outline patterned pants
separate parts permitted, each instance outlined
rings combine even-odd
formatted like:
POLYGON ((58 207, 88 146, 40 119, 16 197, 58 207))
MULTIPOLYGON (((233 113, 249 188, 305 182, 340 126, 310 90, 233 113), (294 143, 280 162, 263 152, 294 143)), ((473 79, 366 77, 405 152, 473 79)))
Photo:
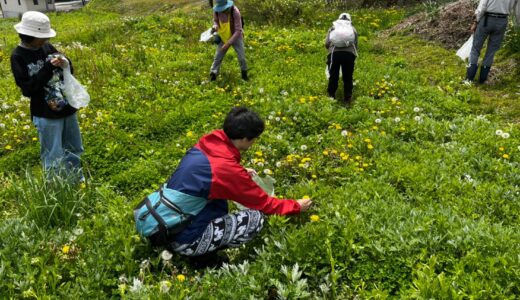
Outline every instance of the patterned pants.
POLYGON ((209 223, 201 237, 189 244, 180 244, 175 242, 171 244, 171 248, 176 252, 182 255, 189 256, 199 256, 226 247, 237 247, 251 240, 262 230, 264 222, 264 216, 260 211, 248 209, 232 213, 216 219, 209 223))

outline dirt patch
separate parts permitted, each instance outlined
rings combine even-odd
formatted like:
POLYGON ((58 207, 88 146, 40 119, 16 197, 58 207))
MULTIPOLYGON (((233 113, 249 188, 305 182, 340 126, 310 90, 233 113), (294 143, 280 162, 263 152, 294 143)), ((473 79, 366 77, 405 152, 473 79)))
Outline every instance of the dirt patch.
POLYGON ((418 35, 427 40, 438 42, 448 49, 455 49, 460 47, 470 35, 469 28, 472 22, 475 9, 475 5, 471 3, 471 0, 459 0, 434 10, 414 15, 406 19, 391 29, 386 31, 384 34, 390 34, 402 32, 410 32, 418 35))

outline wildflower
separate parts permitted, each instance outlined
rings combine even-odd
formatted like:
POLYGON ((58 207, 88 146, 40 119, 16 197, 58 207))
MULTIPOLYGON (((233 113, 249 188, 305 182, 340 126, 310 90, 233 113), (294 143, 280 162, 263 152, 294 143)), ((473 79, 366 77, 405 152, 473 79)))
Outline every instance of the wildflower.
POLYGON ((282 135, 278 135, 277 134, 276 139, 281 140, 283 139, 283 136, 282 135))
POLYGON ((415 116, 414 119, 415 121, 420 122, 422 121, 422 118, 419 116, 415 116))
POLYGON ((343 130, 342 132, 341 130, 341 134, 344 138, 345 137, 348 135, 348 131, 347 130, 343 130))
POLYGON ((263 167, 264 165, 265 164, 261 161, 257 162, 257 164, 259 167, 263 167))
POLYGON ((170 261, 173 256, 174 255, 167 250, 163 250, 161 253, 161 258, 165 261, 170 261))
POLYGON ((262 151, 256 151, 255 154, 257 156, 262 157, 263 155, 262 151))
POLYGON ((365 140, 364 138, 364 142, 369 143, 371 143, 371 139, 370 138, 366 138, 365 140))
POLYGON ((283 165, 282 164, 279 160, 278 162, 275 163, 277 164, 275 164, 277 168, 279 168, 283 165))
POLYGON ((499 151, 503 151, 506 149, 503 147, 499 147, 499 151))
POLYGON ((264 169, 263 173, 267 175, 271 175, 272 173, 273 172, 269 169, 264 169))
POLYGON ((300 149, 303 151, 306 151, 307 150, 307 146, 305 145, 301 145, 300 149))
POLYGON ((83 181, 80 185, 81 190, 82 189, 85 189, 86 187, 86 185, 83 181))
POLYGON ((305 195, 301 198, 304 199, 310 199, 310 196, 309 195, 305 195))
POLYGON ((353 144, 349 144, 351 143, 347 144, 348 149, 349 148, 353 148, 353 144))
POLYGON ((503 131, 501 130, 496 130, 495 134, 498 136, 501 136, 503 133, 503 131))
POLYGON ((6 126, 4 123, 0 123, 0 128, 4 129, 6 126))
POLYGON ((258 89, 259 93, 262 94, 264 93, 264 87, 263 89, 262 87, 258 89))
POLYGON ((329 154, 330 153, 326 150, 324 150, 323 153, 323 155, 328 156, 329 154))
POLYGON ((169 281, 165 280, 166 281, 161 281, 160 284, 160 292, 163 293, 167 293, 169 291, 172 284, 169 281))
POLYGON ((70 251, 70 246, 68 245, 64 245, 62 249, 62 253, 64 254, 68 254, 70 251))
POLYGON ((502 138, 507 139, 510 137, 510 134, 506 132, 503 132, 501 135, 502 138))
POLYGON ((421 111, 421 108, 417 107, 414 107, 413 111, 417 113, 421 111))
POLYGON ((79 116, 83 119, 86 118, 86 114, 82 113, 84 114, 82 114, 79 116))
POLYGON ((374 148, 372 144, 368 144, 367 147, 370 151, 371 150, 374 148))
POLYGON ((138 279, 139 278, 134 278, 133 281, 133 285, 130 287, 130 291, 135 293, 142 289, 143 285, 143 282, 138 279))
POLYGON ((177 280, 180 282, 184 282, 186 279, 184 275, 182 274, 180 274, 176 276, 177 280))
POLYGON ((375 123, 380 124, 381 122, 381 118, 380 120, 379 118, 375 120, 375 123))
POLYGON ((313 174, 311 176, 312 179, 317 179, 317 175, 313 174))
POLYGON ((320 218, 318 215, 311 215, 310 217, 310 221, 313 222, 317 222, 321 219, 320 218))
POLYGON ((509 159, 511 157, 506 153, 501 156, 505 159, 509 159))
POLYGON ((6 145, 5 148, 7 150, 11 150, 12 148, 12 146, 10 145, 6 145))

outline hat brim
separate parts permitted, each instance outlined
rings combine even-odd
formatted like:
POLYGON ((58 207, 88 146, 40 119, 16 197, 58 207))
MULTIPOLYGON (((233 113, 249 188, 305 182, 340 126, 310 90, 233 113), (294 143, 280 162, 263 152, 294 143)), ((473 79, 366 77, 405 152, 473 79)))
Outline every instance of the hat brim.
POLYGON ((232 1, 228 1, 226 4, 221 6, 217 5, 212 9, 216 12, 221 12, 231 7, 232 5, 233 7, 233 3, 232 1))
POLYGON ((51 38, 56 36, 56 33, 52 28, 48 30, 50 31, 44 32, 35 31, 24 27, 21 23, 17 23, 19 24, 14 25, 15 30, 20 34, 21 34, 37 38, 51 38))

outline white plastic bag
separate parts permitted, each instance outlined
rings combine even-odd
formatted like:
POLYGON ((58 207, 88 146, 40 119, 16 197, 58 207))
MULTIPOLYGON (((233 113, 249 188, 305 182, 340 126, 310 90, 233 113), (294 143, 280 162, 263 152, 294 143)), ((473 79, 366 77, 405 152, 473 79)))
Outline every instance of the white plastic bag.
POLYGON ((212 42, 214 40, 216 33, 217 32, 212 32, 212 30, 211 28, 201 33, 200 38, 200 42, 212 42))
POLYGON ((457 57, 458 56, 464 61, 469 58, 473 42, 473 33, 468 39, 456 53, 457 57))
POLYGON ((68 67, 63 69, 63 75, 64 79, 63 86, 63 92, 70 106, 71 106, 77 109, 84 107, 88 105, 90 101, 90 97, 84 86, 82 86, 76 78, 71 74, 70 67, 68 67))

